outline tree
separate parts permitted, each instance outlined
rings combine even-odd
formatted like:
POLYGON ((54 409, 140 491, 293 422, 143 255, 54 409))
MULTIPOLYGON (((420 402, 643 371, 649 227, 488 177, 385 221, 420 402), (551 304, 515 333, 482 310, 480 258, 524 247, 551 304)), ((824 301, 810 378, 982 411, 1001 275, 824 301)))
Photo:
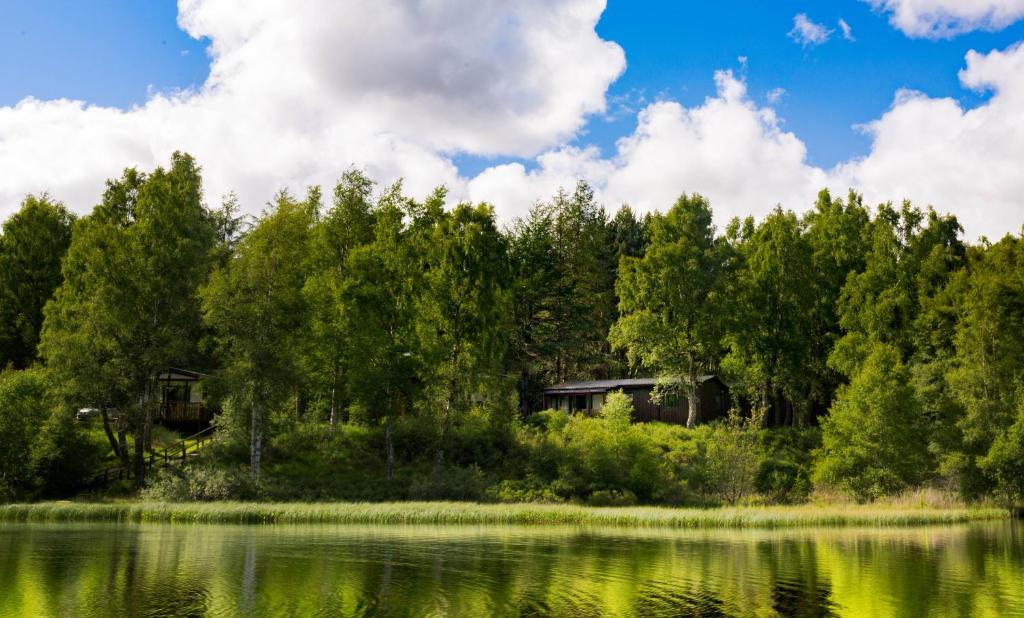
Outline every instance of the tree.
POLYGON ((471 396, 487 394, 487 386, 501 384, 500 363, 507 341, 505 335, 508 316, 508 298, 504 283, 509 278, 505 242, 496 227, 492 207, 485 205, 458 204, 450 213, 439 212, 436 205, 428 216, 432 222, 425 237, 426 246, 423 282, 416 302, 416 332, 421 345, 419 356, 427 407, 438 416, 439 438, 436 453, 436 471, 441 473, 444 462, 444 452, 449 430, 454 420, 468 409, 471 396))
MULTIPOLYGON (((413 293, 423 272, 416 268, 423 246, 404 223, 410 201, 402 198, 399 185, 383 195, 376 211, 373 242, 352 249, 346 261, 346 277, 340 289, 338 310, 346 337, 343 368, 348 396, 364 421, 384 419, 387 479, 393 478, 394 450, 392 440, 392 419, 410 408, 419 387, 416 382, 418 341, 415 335, 415 305, 413 293)), ((439 201, 428 209, 440 208, 444 195, 436 192, 431 199, 439 201)))
POLYGON ((47 308, 40 350, 63 387, 66 398, 102 407, 118 405, 122 421, 134 434, 134 474, 139 487, 145 480, 145 452, 160 399, 158 376, 172 366, 185 364, 197 354, 196 346, 201 330, 197 289, 207 276, 216 233, 208 210, 203 206, 200 169, 188 154, 174 153, 169 169, 158 168, 148 176, 127 169, 121 180, 109 182, 102 203, 76 226, 63 270, 64 282, 47 308))
POLYGON ((794 423, 805 418, 810 396, 810 383, 806 371, 811 351, 808 333, 812 328, 814 297, 811 248, 802 233, 801 225, 795 214, 777 208, 736 246, 741 264, 735 280, 736 293, 732 297, 732 321, 727 340, 731 349, 725 363, 760 395, 762 412, 774 411, 776 422, 788 421, 794 423), (790 401, 799 407, 794 415, 790 401))
POLYGON ((614 349, 625 350, 629 362, 655 372, 665 383, 680 381, 690 402, 687 424, 690 428, 701 421, 700 398, 696 395, 700 376, 715 369, 719 360, 726 275, 725 245, 715 238, 710 207, 704 197, 682 195, 667 214, 653 217, 651 227, 651 243, 643 258, 622 258, 616 289, 619 299, 619 318, 610 331, 609 339, 614 349))
POLYGON ((509 259, 511 265, 512 327, 507 361, 510 368, 518 377, 520 405, 523 413, 527 414, 540 408, 542 390, 550 383, 557 380, 556 359, 560 343, 556 338, 559 307, 564 301, 561 272, 559 268, 553 228, 553 216, 550 208, 534 207, 525 219, 517 219, 507 235, 509 259))
POLYGON ((1008 429, 997 436, 988 452, 979 462, 981 469, 995 484, 996 489, 1005 496, 1008 507, 1012 509, 1015 505, 1024 499, 1024 398, 1022 398, 1015 422, 1008 429))
POLYGON ((40 369, 19 371, 9 369, 0 372, 0 502, 22 495, 33 486, 31 447, 40 428, 49 416, 52 405, 47 390, 44 371, 40 369))
POLYGON ((61 203, 52 200, 45 194, 38 197, 30 195, 25 198, 20 209, 5 222, 0 237, 0 370, 10 362, 16 368, 25 368, 34 361, 43 319, 43 308, 62 281, 61 262, 71 242, 71 230, 74 218, 61 203))
POLYGON ((894 345, 903 360, 908 361, 914 356, 919 344, 916 328, 921 310, 922 299, 941 290, 953 272, 963 263, 964 247, 958 236, 962 230, 953 216, 940 217, 930 208, 927 215, 905 201, 899 211, 886 204, 880 206, 872 225, 872 245, 863 271, 849 275, 839 298, 840 325, 846 333, 836 346, 829 361, 832 366, 848 376, 855 372, 874 341, 894 345))
POLYGON ((962 488, 969 496, 992 489, 991 479, 978 475, 977 460, 988 452, 996 441, 1014 422, 1020 388, 1024 378, 1024 300, 1024 240, 1008 236, 996 244, 971 250, 967 271, 951 284, 957 291, 955 332, 953 336, 955 352, 946 375, 952 397, 962 406, 962 414, 955 422, 961 436, 961 446, 952 454, 954 471, 962 478, 962 488))
POLYGON ((614 371, 614 358, 610 353, 607 334, 616 317, 614 303, 615 261, 606 212, 595 200, 593 188, 581 180, 571 195, 560 190, 551 204, 553 240, 560 280, 554 291, 559 294, 555 299, 553 317, 555 344, 552 381, 559 382, 572 379, 587 379, 610 376, 614 371))
MULTIPOLYGON (((306 373, 328 391, 329 421, 334 424, 342 418, 343 396, 342 374, 351 338, 342 309, 341 293, 349 278, 362 274, 351 269, 348 259, 355 250, 373 241, 376 216, 371 201, 373 182, 358 170, 348 170, 335 186, 333 207, 317 222, 311 236, 311 273, 305 285, 304 293, 308 300, 310 311, 311 343, 306 364, 306 373)), ((387 195, 396 193, 394 188, 387 195)))
POLYGON ((314 213, 310 201, 298 202, 285 193, 279 193, 272 207, 238 245, 235 257, 225 266, 215 271, 201 291, 203 317, 212 330, 222 364, 222 377, 249 407, 250 474, 254 481, 259 481, 268 410, 295 394, 295 384, 301 379, 299 351, 307 319, 307 303, 302 291, 308 273, 310 239, 314 213))
POLYGON ((897 492, 922 481, 930 474, 931 464, 927 446, 927 425, 907 367, 900 359, 898 350, 892 345, 875 343, 849 385, 841 387, 827 418, 822 421, 822 446, 815 454, 814 480, 846 490, 861 502, 897 492))
POLYGON ((833 400, 836 388, 842 381, 841 375, 827 364, 829 356, 843 332, 839 320, 839 301, 844 285, 849 277, 864 270, 868 253, 871 247, 871 225, 870 214, 863 204, 862 196, 850 190, 847 201, 832 197, 826 189, 819 193, 814 209, 804 216, 805 238, 811 250, 812 295, 813 299, 811 310, 812 322, 807 339, 810 346, 810 356, 804 370, 811 380, 809 397, 816 412, 823 412, 833 400))

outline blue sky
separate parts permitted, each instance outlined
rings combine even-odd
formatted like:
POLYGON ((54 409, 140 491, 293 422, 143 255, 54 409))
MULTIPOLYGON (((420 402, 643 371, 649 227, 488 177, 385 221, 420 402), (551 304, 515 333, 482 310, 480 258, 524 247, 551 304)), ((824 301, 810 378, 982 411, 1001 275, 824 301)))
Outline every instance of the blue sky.
POLYGON ((1013 113, 1023 102, 994 94, 1016 92, 1023 79, 1024 0, 801 0, 704 2, 599 0, 479 0, 417 5, 401 0, 363 2, 252 0, 241 14, 232 0, 139 1, 0 0, 0 216, 27 192, 51 191, 80 211, 87 210, 106 178, 125 165, 156 166, 176 147, 195 152, 206 168, 211 198, 234 189, 257 211, 273 189, 328 182, 347 166, 363 167, 384 183, 402 176, 415 191, 442 181, 460 198, 493 201, 503 216, 514 216, 576 176, 592 181, 607 202, 629 201, 642 209, 661 208, 681 190, 702 191, 724 215, 764 212, 777 202, 803 210, 814 187, 857 188, 876 200, 912 198, 961 214, 971 231, 1015 230, 1024 216, 1012 163, 1024 163, 1024 128, 1013 113), (790 34, 800 14, 828 35, 811 45, 790 34), (958 140, 959 159, 941 157, 944 146, 958 140), (940 158, 909 165, 918 148, 940 158), (904 88, 921 93, 917 100, 893 102, 904 88), (724 95, 729 83, 742 89, 738 99, 724 95), (963 75, 985 87, 971 90, 963 85, 963 75), (965 56, 974 50, 978 66, 969 69, 965 56), (998 226, 975 225, 991 218, 998 209, 998 226), (668 161, 655 172, 644 172, 656 160, 668 161), (844 37, 840 19, 850 27, 853 41, 844 37), (663 185, 643 195, 652 178, 663 185), (217 88, 207 79, 220 66, 217 88), (1004 136, 1009 145, 992 143, 993 135, 1004 136), (716 84, 716 71, 733 74, 716 84), (209 52, 220 41, 220 59, 209 52), (875 133, 857 128, 874 122, 875 133), (620 151, 623 138, 634 148, 620 151), (981 178, 992 186, 972 187, 981 178))
MULTIPOLYGON (((745 75, 752 98, 765 99, 776 87, 785 90, 775 106, 788 129, 799 135, 807 145, 809 163, 825 167, 868 152, 871 139, 855 127, 876 118, 889 107, 898 88, 912 88, 936 97, 952 97, 973 108, 989 95, 964 89, 956 77, 967 51, 998 49, 1024 38, 1024 22, 997 32, 974 32, 948 40, 911 39, 900 33, 866 3, 856 0, 821 2, 782 0, 767 2, 754 0, 707 3, 654 0, 610 0, 596 30, 601 37, 618 43, 626 52, 627 70, 609 89, 610 114, 591 116, 575 143, 598 145, 606 156, 613 154, 615 141, 636 127, 635 113, 644 103, 666 97, 693 106, 714 93, 713 71, 730 68, 745 75), (803 47, 787 35, 798 12, 834 31, 827 43, 803 47), (844 41, 837 20, 850 24, 855 41, 844 41)), ((0 105, 11 105, 28 95, 40 99, 73 98, 100 105, 125 108, 145 103, 151 90, 164 91, 199 87, 209 74, 208 39, 195 40, 177 26, 177 4, 172 0, 108 0, 92 3, 61 0, 7 1, 0 27, 0 93, 0 105)), ((479 157, 465 154, 455 157, 463 174, 472 175, 497 161, 518 160, 531 167, 531 160, 513 157, 479 157)))

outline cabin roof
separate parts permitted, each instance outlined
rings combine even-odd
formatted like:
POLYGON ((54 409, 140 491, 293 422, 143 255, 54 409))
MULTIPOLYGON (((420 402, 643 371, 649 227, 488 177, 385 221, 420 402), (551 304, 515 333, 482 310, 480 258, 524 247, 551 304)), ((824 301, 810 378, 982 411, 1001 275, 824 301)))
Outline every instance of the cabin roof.
POLYGON ((163 373, 158 376, 158 380, 163 381, 195 381, 200 379, 204 374, 197 372, 179 368, 175 368, 171 367, 167 373, 163 373))
MULTIPOLYGON (((544 390, 545 395, 603 393, 612 390, 651 387, 655 386, 657 378, 624 378, 622 379, 596 380, 585 381, 567 382, 552 386, 544 390)), ((699 376, 698 381, 702 383, 718 378, 713 375, 699 376)))

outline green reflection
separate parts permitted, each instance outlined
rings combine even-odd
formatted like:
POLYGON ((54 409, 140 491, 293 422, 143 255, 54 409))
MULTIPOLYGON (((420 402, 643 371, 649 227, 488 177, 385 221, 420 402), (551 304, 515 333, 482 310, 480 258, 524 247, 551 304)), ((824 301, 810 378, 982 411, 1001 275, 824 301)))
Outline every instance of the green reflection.
POLYGON ((0 616, 104 616, 141 615, 185 616, 434 615, 676 616, 898 616, 917 615, 1024 616, 1024 525, 1007 521, 937 528, 695 531, 500 527, 227 526, 17 524, 0 526, 0 616))

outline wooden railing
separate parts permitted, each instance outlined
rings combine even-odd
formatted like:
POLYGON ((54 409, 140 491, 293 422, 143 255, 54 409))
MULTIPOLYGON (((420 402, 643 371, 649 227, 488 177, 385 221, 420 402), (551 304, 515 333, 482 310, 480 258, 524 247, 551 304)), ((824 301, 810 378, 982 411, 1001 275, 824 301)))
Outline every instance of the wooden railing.
POLYGON ((199 402, 194 403, 190 402, 169 402, 164 405, 161 416, 161 420, 168 421, 205 421, 209 419, 206 416, 206 409, 204 404, 199 402))
MULTIPOLYGON (((195 455, 214 438, 213 431, 215 427, 211 426, 197 433, 182 439, 175 445, 159 450, 151 451, 145 455, 146 468, 147 472, 162 465, 187 461, 189 455, 195 455)), ((132 461, 127 469, 119 464, 101 469, 91 477, 92 484, 101 484, 106 485, 116 480, 126 480, 132 478, 134 474, 132 461)))

